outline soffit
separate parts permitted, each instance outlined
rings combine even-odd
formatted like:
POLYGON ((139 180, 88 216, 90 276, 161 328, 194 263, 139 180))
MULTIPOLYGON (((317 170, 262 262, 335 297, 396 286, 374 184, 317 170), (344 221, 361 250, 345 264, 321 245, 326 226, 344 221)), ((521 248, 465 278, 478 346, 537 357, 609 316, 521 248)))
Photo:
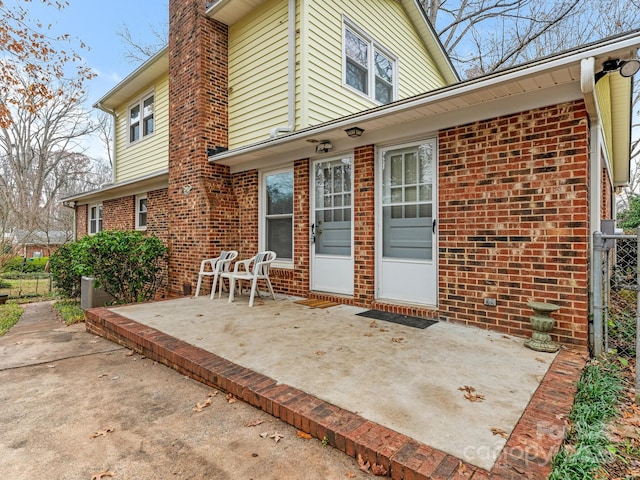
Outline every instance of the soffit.
POLYGON ((253 10, 265 2, 265 0, 216 0, 218 1, 208 2, 207 5, 206 14, 210 17, 221 22, 229 26, 233 25, 237 21, 247 15, 253 10))
POLYGON ((168 171, 163 171, 151 175, 113 184, 107 184, 103 185, 98 189, 77 194, 65 197, 61 201, 65 203, 72 202, 76 202, 76 204, 83 204, 94 203, 126 196, 142 194, 147 192, 168 187, 168 171))
POLYGON ((126 102, 141 90, 148 87, 159 78, 168 73, 169 69, 169 62, 168 47, 165 47, 140 66, 93 105, 94 107, 111 111, 126 102))

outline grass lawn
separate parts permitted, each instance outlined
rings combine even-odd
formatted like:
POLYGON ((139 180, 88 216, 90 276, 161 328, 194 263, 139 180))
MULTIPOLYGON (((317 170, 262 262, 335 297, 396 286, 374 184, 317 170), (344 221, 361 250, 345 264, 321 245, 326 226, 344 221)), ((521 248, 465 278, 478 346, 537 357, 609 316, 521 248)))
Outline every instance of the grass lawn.
POLYGON ((24 277, 16 278, 7 278, 7 276, 0 277, 0 293, 8 294, 11 298, 22 297, 49 296, 51 295, 51 288, 50 277, 46 276, 40 278, 36 275, 31 274, 27 278, 26 273, 24 277))
POLYGON ((19 319, 24 309, 19 305, 15 303, 7 303, 0 306, 0 336, 7 332, 19 319))
POLYGON ((81 322, 84 320, 84 311, 80 306, 80 302, 77 300, 68 299, 66 300, 61 300, 54 303, 54 306, 62 318, 64 322, 68 325, 81 322))

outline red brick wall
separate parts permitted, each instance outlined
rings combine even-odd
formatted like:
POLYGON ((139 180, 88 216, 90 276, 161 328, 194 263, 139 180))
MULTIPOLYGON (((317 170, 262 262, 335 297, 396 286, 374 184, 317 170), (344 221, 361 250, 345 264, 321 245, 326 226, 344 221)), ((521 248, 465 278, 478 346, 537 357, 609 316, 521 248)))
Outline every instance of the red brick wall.
POLYGON ((103 201, 103 230, 135 230, 135 196, 125 196, 120 198, 103 201))
POLYGON ((168 239, 168 199, 167 188, 147 192, 147 233, 155 235, 159 238, 166 244, 168 239))
POLYGON ((240 227, 238 237, 238 243, 232 249, 239 251, 239 258, 248 258, 254 255, 258 249, 258 170, 250 170, 233 175, 233 190, 238 203, 238 218, 240 227))
POLYGON ((554 316, 557 321, 553 336, 564 343, 586 343, 588 310, 588 123, 583 102, 574 102, 449 129, 439 133, 439 296, 441 313, 449 319, 471 325, 496 329, 517 335, 528 336, 531 331, 528 320, 532 312, 525 304, 531 300, 552 302, 563 307, 554 316), (496 298, 497 307, 484 306, 484 297, 496 298))
POLYGON ((354 303, 367 307, 374 301, 375 293, 375 182, 375 150, 373 145, 367 145, 355 149, 354 154, 353 176, 354 188, 353 194, 354 246, 354 303))
POLYGON ((602 168, 602 183, 601 188, 602 192, 601 203, 601 218, 604 220, 608 219, 612 219, 612 206, 613 192, 611 180, 607 168, 602 168))
POLYGON ((169 271, 171 293, 190 294, 195 284, 201 259, 238 244, 238 207, 232 188, 231 178, 228 167, 208 164, 207 148, 227 145, 227 50, 228 34, 226 25, 206 17, 202 3, 191 0, 169 0, 169 114, 171 119, 169 135, 169 180, 168 197, 169 209, 168 242, 171 252, 169 271))
POLYGON ((76 235, 76 239, 79 239, 87 235, 88 231, 88 205, 81 205, 76 207, 75 211, 76 235))

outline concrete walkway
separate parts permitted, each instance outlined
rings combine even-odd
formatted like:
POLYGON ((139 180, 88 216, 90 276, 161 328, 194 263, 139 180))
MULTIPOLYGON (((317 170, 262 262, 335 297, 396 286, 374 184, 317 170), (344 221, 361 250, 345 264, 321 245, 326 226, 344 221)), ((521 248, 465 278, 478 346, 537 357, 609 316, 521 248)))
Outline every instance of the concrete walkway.
POLYGON ((320 480, 349 478, 364 480, 372 476, 360 470, 356 461, 316 440, 298 437, 296 429, 242 402, 228 403, 225 395, 153 361, 106 340, 87 333, 84 324, 66 326, 58 320, 50 301, 24 305, 25 311, 19 322, 0 339, 0 479, 5 480, 55 479, 59 480, 122 479, 229 480, 320 480), (198 404, 208 404, 198 412, 193 409, 198 404), (277 444, 272 436, 277 432, 280 438, 277 444))
MULTIPOLYGON (((505 455, 518 456, 521 452, 507 448, 507 440, 516 441, 531 400, 544 378, 563 381, 560 392, 564 395, 550 404, 548 409, 568 410, 572 401, 572 383, 579 370, 579 356, 567 364, 573 376, 567 380, 547 373, 556 355, 534 352, 522 346, 522 339, 441 322, 423 330, 356 316, 362 309, 345 306, 315 309, 296 304, 291 297, 260 301, 250 310, 242 297, 235 304, 199 297, 91 311, 90 328, 102 329, 95 321, 112 322, 114 315, 154 329, 182 342, 171 361, 182 369, 189 346, 208 352, 312 396, 451 456, 486 472, 494 471, 505 455)), ((563 427, 557 420, 558 411, 549 411, 541 425, 539 417, 532 425, 526 424, 527 436, 545 437, 534 453, 537 463, 547 463, 553 452, 544 452, 548 444, 559 443, 558 433, 563 427)), ((139 334, 153 344, 158 335, 133 327, 132 334, 112 337, 126 342, 139 334)), ((556 359, 558 366, 567 360, 564 351, 562 360, 556 359)), ((130 327, 119 321, 124 330, 130 327)))

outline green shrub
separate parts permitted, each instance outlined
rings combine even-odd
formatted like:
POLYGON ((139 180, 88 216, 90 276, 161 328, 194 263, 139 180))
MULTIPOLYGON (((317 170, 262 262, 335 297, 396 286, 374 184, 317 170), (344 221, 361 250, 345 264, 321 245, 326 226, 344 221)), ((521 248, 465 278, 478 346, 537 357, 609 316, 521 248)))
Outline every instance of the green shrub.
POLYGON ((92 236, 88 236, 76 242, 61 246, 51 258, 50 265, 56 286, 68 297, 74 297, 78 295, 81 276, 92 276, 97 286, 109 293, 120 303, 131 303, 152 300, 162 281, 168 253, 167 247, 155 236, 136 231, 104 231, 92 236))
POLYGON ((50 268, 54 283, 60 295, 69 298, 74 298, 80 295, 80 281, 81 275, 79 272, 79 264, 83 263, 83 258, 86 256, 81 241, 79 242, 68 243, 61 246, 51 255, 50 262, 50 268))
POLYGON ((15 256, 6 263, 2 269, 4 273, 18 272, 21 273, 29 273, 44 272, 49 259, 48 257, 26 259, 20 256, 15 256))

